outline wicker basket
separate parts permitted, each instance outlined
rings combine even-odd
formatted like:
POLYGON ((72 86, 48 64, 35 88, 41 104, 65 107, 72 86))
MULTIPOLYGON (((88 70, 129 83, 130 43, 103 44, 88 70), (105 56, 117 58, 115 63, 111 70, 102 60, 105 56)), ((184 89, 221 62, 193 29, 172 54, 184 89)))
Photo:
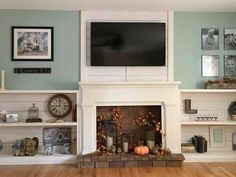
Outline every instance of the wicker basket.
POLYGON ((231 119, 234 121, 236 121, 236 114, 232 114, 231 119))
POLYGON ((206 83, 205 86, 206 89, 236 89, 236 84, 234 83, 219 83, 215 84, 217 83, 212 84, 206 83))

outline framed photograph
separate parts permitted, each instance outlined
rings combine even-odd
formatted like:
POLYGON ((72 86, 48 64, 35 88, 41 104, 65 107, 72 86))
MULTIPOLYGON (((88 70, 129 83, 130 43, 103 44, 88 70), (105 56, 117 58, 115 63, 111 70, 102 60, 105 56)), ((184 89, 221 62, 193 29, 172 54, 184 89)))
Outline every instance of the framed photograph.
POLYGON ((224 58, 224 76, 236 78, 236 55, 225 55, 224 58))
POLYGON ((225 126, 210 126, 210 147, 225 147, 226 145, 226 130, 225 126))
POLYGON ((53 61, 53 27, 31 27, 13 26, 12 29, 12 61, 53 61))
POLYGON ((201 31, 201 46, 202 50, 219 50, 219 29, 217 28, 202 28, 201 31))
POLYGON ((219 75, 219 56, 217 55, 203 55, 202 58, 202 76, 207 77, 215 77, 219 75))
POLYGON ((233 151, 236 151, 236 133, 232 133, 232 141, 233 151))
POLYGON ((227 50, 236 50, 236 28, 230 28, 232 29, 227 28, 225 29, 224 30, 224 49, 227 50))

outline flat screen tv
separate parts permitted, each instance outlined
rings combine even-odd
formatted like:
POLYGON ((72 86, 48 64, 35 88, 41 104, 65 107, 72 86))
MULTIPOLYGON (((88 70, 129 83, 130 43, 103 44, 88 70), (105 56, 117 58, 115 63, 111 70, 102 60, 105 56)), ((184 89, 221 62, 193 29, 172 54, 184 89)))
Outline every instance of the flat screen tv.
POLYGON ((121 22, 91 22, 91 66, 166 66, 166 36, 165 23, 138 23, 134 22, 130 23, 121 22))

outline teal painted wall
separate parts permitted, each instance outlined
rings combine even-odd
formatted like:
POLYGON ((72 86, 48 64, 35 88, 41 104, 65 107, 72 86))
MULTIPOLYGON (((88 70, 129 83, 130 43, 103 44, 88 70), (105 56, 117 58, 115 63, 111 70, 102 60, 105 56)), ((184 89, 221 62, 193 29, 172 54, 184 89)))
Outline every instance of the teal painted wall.
POLYGON ((236 13, 223 13, 219 12, 215 13, 209 12, 175 12, 174 15, 174 80, 183 82, 179 88, 191 89, 200 88, 204 88, 204 82, 210 79, 211 80, 222 78, 224 74, 224 65, 223 61, 224 59, 224 55, 232 54, 236 55, 236 51, 227 51, 223 49, 224 45, 223 40, 223 32, 224 28, 236 28, 236 13), (207 51, 201 50, 201 28, 219 28, 219 50, 211 51, 207 51), (220 59, 219 66, 219 78, 211 77, 201 77, 201 55, 206 55, 219 55, 220 59))
POLYGON ((80 16, 78 11, 49 11, 27 10, 0 10, 0 70, 4 69, 6 77, 6 85, 7 89, 43 89, 41 90, 50 89, 78 89, 79 73, 79 18, 80 16), (11 26, 54 26, 54 62, 15 62, 11 61, 11 26), (13 74, 13 67, 52 67, 52 74, 13 74))

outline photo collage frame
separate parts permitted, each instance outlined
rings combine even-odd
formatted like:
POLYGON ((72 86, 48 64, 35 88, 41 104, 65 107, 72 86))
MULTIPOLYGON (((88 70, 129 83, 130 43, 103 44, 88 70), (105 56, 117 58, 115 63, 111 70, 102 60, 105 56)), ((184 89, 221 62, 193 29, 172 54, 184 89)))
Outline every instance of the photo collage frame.
MULTIPOLYGON (((201 57, 201 61, 202 77, 218 77, 219 75, 220 57, 218 54, 214 54, 218 51, 219 51, 221 45, 220 44, 220 32, 219 28, 202 28, 201 31, 201 50, 206 51, 215 51, 213 52, 215 53, 211 55, 207 54, 203 54, 201 57)), ((235 78, 236 78, 236 28, 225 28, 223 31, 223 48, 225 53, 223 58, 224 70, 224 77, 235 78), (235 54, 231 54, 233 50, 235 50, 235 54)))

